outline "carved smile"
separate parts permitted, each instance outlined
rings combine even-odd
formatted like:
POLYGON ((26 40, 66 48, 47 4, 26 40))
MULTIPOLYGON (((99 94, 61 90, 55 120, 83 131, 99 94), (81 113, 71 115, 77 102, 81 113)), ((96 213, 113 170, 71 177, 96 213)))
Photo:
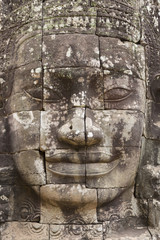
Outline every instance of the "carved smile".
POLYGON ((75 177, 82 177, 86 175, 88 177, 95 177, 105 175, 109 173, 118 165, 119 161, 120 160, 118 160, 108 163, 90 163, 84 164, 66 163, 57 163, 49 164, 47 168, 47 170, 53 173, 54 174, 62 176, 75 177))

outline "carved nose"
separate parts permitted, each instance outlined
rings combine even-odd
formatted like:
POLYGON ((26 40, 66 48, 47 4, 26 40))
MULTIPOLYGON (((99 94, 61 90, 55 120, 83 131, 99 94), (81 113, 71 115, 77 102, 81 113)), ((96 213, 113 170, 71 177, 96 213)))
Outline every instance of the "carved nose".
POLYGON ((102 130, 99 125, 94 122, 92 118, 86 117, 86 144, 87 146, 91 146, 97 144, 101 142, 103 138, 103 134, 102 130))
POLYGON ((60 127, 58 131, 58 139, 63 142, 74 146, 78 146, 81 147, 94 145, 99 143, 102 139, 102 132, 100 128, 95 124, 93 122, 91 119, 85 117, 85 109, 83 108, 77 108, 69 115, 68 119, 65 124, 60 127))

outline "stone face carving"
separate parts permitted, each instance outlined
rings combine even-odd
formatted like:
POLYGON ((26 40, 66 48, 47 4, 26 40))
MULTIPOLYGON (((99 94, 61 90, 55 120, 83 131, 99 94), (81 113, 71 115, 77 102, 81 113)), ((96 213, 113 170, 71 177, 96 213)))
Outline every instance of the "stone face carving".
POLYGON ((145 2, 129 0, 72 1, 52 0, 29 0, 5 3, 1 0, 0 21, 1 40, 0 47, 0 124, 1 128, 0 141, 0 193, 0 208, 1 236, 2 240, 13 239, 27 240, 42 239, 48 240, 53 239, 152 239, 159 236, 157 230, 160 226, 159 181, 160 175, 159 160, 159 74, 157 65, 159 57, 158 18, 154 18, 157 13, 159 5, 149 0, 145 2), (155 34, 152 41, 151 31, 155 34), (148 33, 148 21, 151 29, 148 33), (146 229, 151 225, 151 230, 146 229))

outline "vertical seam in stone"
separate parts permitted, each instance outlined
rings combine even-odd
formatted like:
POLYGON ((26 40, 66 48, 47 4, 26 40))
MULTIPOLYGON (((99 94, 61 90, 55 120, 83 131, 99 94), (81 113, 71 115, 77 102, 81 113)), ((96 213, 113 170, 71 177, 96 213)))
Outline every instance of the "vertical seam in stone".
POLYGON ((41 24, 42 28, 41 45, 41 60, 42 74, 42 110, 44 110, 44 73, 43 58, 43 35, 44 35, 43 31, 44 25, 43 10, 43 2, 45 1, 42 0, 42 26, 41 24))
POLYGON ((48 224, 48 234, 49 238, 48 239, 50 240, 51 229, 50 228, 50 224, 48 224))
POLYGON ((104 90, 104 71, 102 66, 101 55, 100 41, 100 37, 98 37, 98 42, 99 54, 100 68, 102 72, 103 76, 103 108, 105 111, 105 103, 104 90))
POLYGON ((147 64, 146 60, 147 62, 146 57, 146 47, 144 47, 144 51, 145 61, 145 85, 146 89, 145 94, 146 101, 145 102, 144 117, 144 121, 143 134, 146 139, 145 132, 147 119, 148 111, 147 107, 148 109, 147 98, 148 87, 147 84, 147 70, 148 72, 147 68, 147 64))
POLYGON ((142 28, 142 10, 140 5, 141 5, 140 3, 139 8, 139 15, 140 29, 140 40, 141 42, 143 32, 141 31, 143 31, 142 28))
POLYGON ((147 199, 147 229, 151 236, 152 238, 152 235, 149 229, 149 199, 147 199))
POLYGON ((104 224, 102 222, 102 239, 105 240, 105 233, 104 224))
POLYGON ((98 218, 98 189, 96 187, 95 191, 96 189, 97 201, 96 211, 97 223, 99 223, 98 218))
MULTIPOLYGON (((43 17, 43 3, 44 1, 42 0, 41 2, 42 6, 41 15, 42 13, 41 28, 41 60, 42 76, 42 108, 40 112, 40 124, 39 135, 40 133, 39 145, 40 147, 41 131, 41 112, 44 111, 44 106, 43 108, 44 100, 44 74, 43 59, 43 24, 44 26, 43 17)), ((47 176, 46 167, 45 156, 45 152, 40 152, 42 157, 43 157, 43 164, 45 175, 45 180, 47 183, 47 176)))
POLYGON ((84 119, 84 127, 85 141, 85 187, 86 185, 86 176, 87 178, 86 173, 86 165, 87 151, 87 135, 86 122, 86 111, 87 109, 85 105, 84 119))
POLYGON ((149 231, 149 227, 147 227, 147 229, 151 237, 152 240, 153 238, 153 236, 150 230, 149 231))

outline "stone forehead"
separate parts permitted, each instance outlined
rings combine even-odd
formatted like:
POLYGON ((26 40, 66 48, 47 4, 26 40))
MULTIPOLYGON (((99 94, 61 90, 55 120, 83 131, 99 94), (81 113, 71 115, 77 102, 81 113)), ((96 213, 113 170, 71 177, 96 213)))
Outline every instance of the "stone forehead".
POLYGON ((20 40, 17 45, 18 46, 15 51, 15 55, 16 61, 18 67, 34 60, 40 60, 41 56, 41 48, 42 46, 42 60, 45 68, 70 67, 93 67, 100 68, 100 62, 101 60, 104 69, 117 69, 117 71, 121 71, 130 70, 134 69, 138 71, 138 68, 135 64, 135 60, 137 57, 141 63, 142 54, 144 58, 144 52, 142 47, 137 45, 133 43, 127 42, 124 43, 118 39, 115 38, 103 37, 99 39, 97 35, 79 34, 54 34, 43 36, 43 44, 41 45, 41 39, 40 35, 31 38, 27 38, 23 41, 20 40), (24 58, 24 51, 27 52, 26 53, 24 58), (36 53, 33 52, 36 50, 36 53))

